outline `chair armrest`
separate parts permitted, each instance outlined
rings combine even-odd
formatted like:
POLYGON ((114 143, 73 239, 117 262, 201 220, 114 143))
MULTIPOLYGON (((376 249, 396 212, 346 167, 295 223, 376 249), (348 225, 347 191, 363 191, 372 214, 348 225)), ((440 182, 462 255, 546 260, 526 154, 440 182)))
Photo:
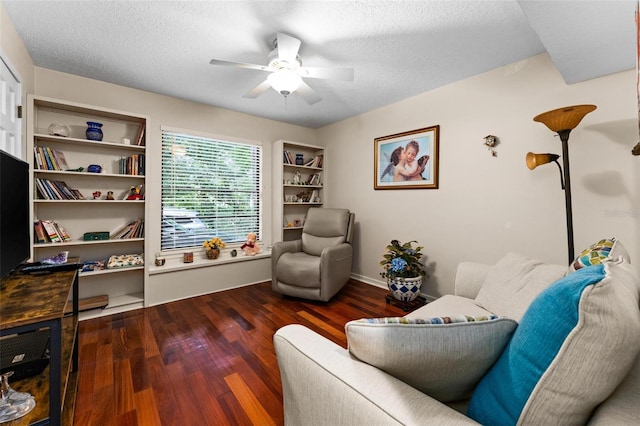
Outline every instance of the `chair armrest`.
POLYGON ((454 294, 460 296, 466 297, 471 299, 475 299, 479 291, 482 286, 487 275, 492 266, 491 265, 473 262, 460 262, 457 268, 454 281, 455 287, 454 294))
POLYGON ((347 243, 343 243, 338 245, 325 248, 322 252, 320 258, 320 271, 322 284, 320 289, 321 293, 321 300, 328 300, 342 288, 349 279, 351 275, 353 247, 347 243))
POLYGON ((319 425, 411 425, 422 424, 453 425, 478 425, 473 420, 374 367, 359 361, 350 355, 348 351, 302 325, 294 324, 279 329, 273 337, 282 380, 284 405, 285 424, 310 426, 319 425))
POLYGON ((295 240, 293 241, 285 241, 277 242, 272 246, 271 255, 272 262, 272 266, 275 266, 280 256, 285 253, 293 253, 298 252, 302 250, 302 240, 295 240))

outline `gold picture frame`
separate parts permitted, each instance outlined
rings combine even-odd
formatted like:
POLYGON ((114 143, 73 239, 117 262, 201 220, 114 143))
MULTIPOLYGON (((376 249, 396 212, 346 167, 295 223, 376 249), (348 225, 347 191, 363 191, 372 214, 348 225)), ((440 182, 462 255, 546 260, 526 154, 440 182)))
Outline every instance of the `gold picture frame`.
POLYGON ((377 138, 374 139, 374 189, 438 189, 439 153, 439 125, 432 126, 377 138))

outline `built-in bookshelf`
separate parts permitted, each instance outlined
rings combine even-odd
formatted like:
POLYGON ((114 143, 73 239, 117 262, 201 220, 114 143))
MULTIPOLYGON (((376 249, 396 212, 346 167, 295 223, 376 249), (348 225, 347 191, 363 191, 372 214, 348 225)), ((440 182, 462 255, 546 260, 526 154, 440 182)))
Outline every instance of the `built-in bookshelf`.
POLYGON ((273 242, 300 239, 307 211, 311 206, 322 207, 326 194, 323 182, 325 166, 325 152, 323 147, 283 140, 274 141, 274 154, 273 181, 274 185, 273 220, 273 242))
MULTIPOLYGON (((65 251, 71 256, 93 265, 105 265, 111 256, 126 254, 144 254, 146 243, 144 228, 147 211, 144 195, 146 166, 146 134, 147 117, 143 115, 31 95, 28 100, 27 129, 27 148, 31 155, 31 178, 33 232, 32 261, 38 261, 65 251), (103 139, 99 141, 86 139, 87 121, 102 123, 103 139), (52 123, 67 129, 63 134, 51 134, 52 123)), ((130 310, 144 306, 145 267, 137 266, 131 268, 103 269, 96 267, 90 271, 80 272, 80 300, 107 295, 109 300, 106 308, 79 313, 81 319, 130 310)))

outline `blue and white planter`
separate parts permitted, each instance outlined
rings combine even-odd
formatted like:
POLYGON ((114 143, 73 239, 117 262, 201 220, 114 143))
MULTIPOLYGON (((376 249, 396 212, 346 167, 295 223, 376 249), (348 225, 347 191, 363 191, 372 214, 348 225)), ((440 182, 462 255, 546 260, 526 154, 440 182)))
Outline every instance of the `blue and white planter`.
POLYGON ((423 276, 411 278, 387 278, 388 287, 394 298, 400 301, 407 302, 412 301, 419 295, 421 286, 423 281, 423 276))

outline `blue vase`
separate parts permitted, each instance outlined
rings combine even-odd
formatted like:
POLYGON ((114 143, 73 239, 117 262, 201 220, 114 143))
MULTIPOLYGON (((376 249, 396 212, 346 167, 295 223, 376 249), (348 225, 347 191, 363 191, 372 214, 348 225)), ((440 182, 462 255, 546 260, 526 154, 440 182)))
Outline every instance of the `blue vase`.
POLYGON ((295 163, 297 165, 303 165, 304 161, 303 158, 303 154, 296 154, 295 163))
POLYGON ((101 127, 102 127, 102 123, 96 122, 87 122, 86 138, 90 140, 98 141, 102 141, 103 137, 103 133, 101 127))

